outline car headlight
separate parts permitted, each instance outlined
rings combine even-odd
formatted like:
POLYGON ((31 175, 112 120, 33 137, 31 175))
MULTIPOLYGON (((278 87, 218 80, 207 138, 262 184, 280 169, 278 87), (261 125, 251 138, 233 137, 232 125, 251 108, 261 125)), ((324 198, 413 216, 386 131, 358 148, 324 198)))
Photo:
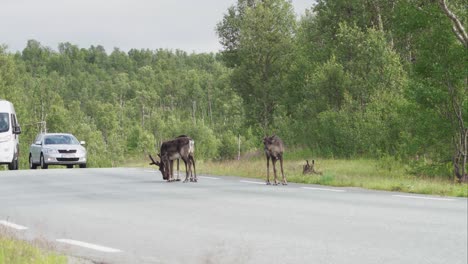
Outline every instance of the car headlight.
POLYGON ((45 148, 44 150, 43 148, 43 152, 47 154, 54 154, 58 153, 58 150, 56 149, 49 149, 45 148))

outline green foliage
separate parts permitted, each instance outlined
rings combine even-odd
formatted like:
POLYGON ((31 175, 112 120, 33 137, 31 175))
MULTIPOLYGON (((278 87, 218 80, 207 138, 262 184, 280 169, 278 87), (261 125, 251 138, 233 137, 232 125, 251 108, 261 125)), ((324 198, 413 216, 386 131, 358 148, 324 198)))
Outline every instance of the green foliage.
POLYGON ((88 166, 93 167, 117 166, 129 156, 141 156, 145 153, 158 151, 160 143, 181 134, 189 135, 197 141, 197 159, 225 158, 228 154, 220 147, 220 140, 230 138, 223 133, 230 135, 240 132, 243 118, 242 101, 229 84, 230 71, 212 54, 195 54, 189 55, 184 52, 163 50, 152 51, 144 50, 131 50, 128 54, 116 48, 109 56, 101 46, 82 49, 70 43, 60 43, 57 52, 42 46, 37 40, 30 40, 21 54, 11 55, 2 48, 0 54, 0 97, 14 102, 23 131, 21 138, 20 164, 21 168, 27 167, 29 145, 40 131, 40 122, 46 122, 48 132, 69 132, 75 134, 79 140, 85 141, 88 152, 88 166))
MULTIPOLYGON (((290 122, 296 132, 295 143, 308 145, 321 155, 331 157, 385 157, 389 155, 413 163, 414 158, 423 156, 435 163, 443 165, 427 167, 430 172, 421 169, 413 170, 417 175, 449 175, 452 171, 448 165, 453 154, 453 141, 463 133, 457 131, 457 116, 463 116, 466 124, 467 113, 466 66, 466 49, 455 40, 449 21, 436 2, 424 3, 417 1, 332 1, 322 0, 300 20, 297 38, 295 64, 290 78, 292 86, 288 103, 294 121, 290 122), (461 108, 460 114, 452 110, 461 108)), ((451 6, 460 17, 465 17, 460 4, 454 0, 451 6)))
POLYGON ((237 6, 229 8, 229 13, 225 15, 223 22, 218 25, 218 32, 229 58, 228 65, 235 65, 232 80, 234 87, 245 103, 247 123, 260 128, 265 133, 270 132, 274 114, 282 96, 286 77, 292 58, 293 36, 295 29, 295 22, 293 10, 290 2, 282 0, 269 0, 267 1, 239 1, 237 6))
MULTIPOLYGON (((101 45, 82 49, 71 43, 60 43, 57 51, 43 46, 36 40, 29 40, 21 53, 9 54, 4 46, 0 46, 0 97, 14 102, 23 130, 20 161, 22 169, 27 166, 28 145, 39 131, 39 122, 46 121, 49 132, 70 132, 87 142, 90 166, 117 166, 125 159, 159 151, 160 142, 185 134, 195 138, 197 158, 225 160, 237 157, 239 136, 241 140, 241 154, 258 152, 262 148, 261 137, 274 133, 281 137, 288 148, 305 149, 300 159, 310 159, 310 156, 381 159, 383 165, 393 159, 407 162, 413 174, 445 178, 454 172, 451 166, 455 152, 467 153, 460 148, 468 119, 468 95, 466 81, 467 51, 452 32, 452 24, 436 1, 320 0, 299 19, 295 17, 290 0, 238 0, 224 15, 216 30, 224 50, 217 54, 191 54, 178 50, 132 50, 125 52, 116 48, 108 54, 101 45)), ((448 4, 457 17, 467 17, 464 1, 454 0, 448 4)), ((331 174, 322 176, 324 182, 337 180, 331 174)), ((408 189, 397 184, 394 189, 408 189)), ((461 20, 466 29, 466 20, 461 20)))

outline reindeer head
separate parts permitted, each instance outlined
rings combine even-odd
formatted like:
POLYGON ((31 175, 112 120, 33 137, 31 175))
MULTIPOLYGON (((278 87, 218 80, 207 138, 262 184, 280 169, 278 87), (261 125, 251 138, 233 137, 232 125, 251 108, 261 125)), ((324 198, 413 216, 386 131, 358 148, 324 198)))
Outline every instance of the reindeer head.
POLYGON ((168 169, 167 171, 165 167, 166 167, 164 162, 160 155, 161 154, 157 154, 160 159, 160 161, 158 161, 154 160, 152 156, 150 154, 149 156, 152 162, 148 164, 153 165, 154 165, 158 166, 160 171, 162 175, 164 180, 167 180, 168 178, 168 169))
POLYGON ((263 138, 263 142, 265 146, 270 145, 273 143, 273 136, 269 137, 271 136, 266 136, 263 138))
POLYGON ((163 179, 166 180, 170 179, 170 174, 169 176, 170 170, 169 168, 170 164, 170 160, 168 156, 166 155, 161 156, 159 153, 158 155, 160 158, 160 171, 163 176, 163 179))

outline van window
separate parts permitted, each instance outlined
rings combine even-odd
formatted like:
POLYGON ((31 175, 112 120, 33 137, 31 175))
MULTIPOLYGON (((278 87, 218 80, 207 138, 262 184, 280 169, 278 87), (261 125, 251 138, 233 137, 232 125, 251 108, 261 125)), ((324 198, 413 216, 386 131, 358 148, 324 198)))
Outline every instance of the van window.
POLYGON ((16 118, 15 114, 11 114, 11 121, 12 121, 11 123, 13 127, 18 126, 19 126, 16 118))
POLYGON ((0 113, 0 133, 9 131, 10 125, 9 118, 9 114, 7 113, 0 113))

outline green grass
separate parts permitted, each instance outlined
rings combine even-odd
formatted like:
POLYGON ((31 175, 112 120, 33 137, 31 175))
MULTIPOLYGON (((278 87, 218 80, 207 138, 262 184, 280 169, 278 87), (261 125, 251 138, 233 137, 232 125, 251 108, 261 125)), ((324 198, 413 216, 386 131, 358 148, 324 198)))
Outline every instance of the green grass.
MULTIPOLYGON (((391 158, 384 158, 380 160, 358 159, 349 160, 341 159, 315 159, 315 169, 323 174, 302 175, 302 169, 305 162, 301 157, 312 156, 307 150, 298 150, 285 154, 284 171, 289 182, 325 185, 343 187, 359 187, 369 189, 413 193, 460 197, 468 197, 468 184, 459 184, 445 176, 437 177, 423 177, 410 174, 407 165, 398 162, 391 158)), ((235 160, 221 161, 197 161, 197 173, 216 175, 227 175, 254 178, 266 180, 266 160, 261 152, 249 154, 247 158, 240 161, 235 160)), ((135 167, 149 167, 150 160, 145 155, 127 162, 124 166, 135 167)), ((273 175, 271 162, 270 165, 270 181, 273 175)), ((277 168, 279 173, 279 162, 277 168)))
MULTIPOLYGON (((447 196, 468 197, 468 184, 457 184, 446 178, 437 178, 419 177, 408 173, 406 166, 393 161, 385 160, 350 160, 324 159, 322 160, 316 160, 315 169, 323 174, 302 175, 302 167, 306 161, 294 161, 288 160, 284 162, 284 168, 285 174, 289 182, 347 187, 358 187, 370 189, 436 195, 447 196)), ((198 162, 198 172, 216 175, 227 175, 266 179, 266 160, 260 159, 252 160, 230 161, 216 162, 198 162)), ((270 177, 272 178, 272 167, 270 163, 270 177)), ((277 168, 279 173, 279 163, 277 163, 277 168)))
POLYGON ((68 259, 67 257, 50 251, 51 250, 45 249, 44 243, 34 242, 28 242, 16 239, 13 235, 8 234, 4 231, 0 229, 0 264, 66 264, 68 259))

